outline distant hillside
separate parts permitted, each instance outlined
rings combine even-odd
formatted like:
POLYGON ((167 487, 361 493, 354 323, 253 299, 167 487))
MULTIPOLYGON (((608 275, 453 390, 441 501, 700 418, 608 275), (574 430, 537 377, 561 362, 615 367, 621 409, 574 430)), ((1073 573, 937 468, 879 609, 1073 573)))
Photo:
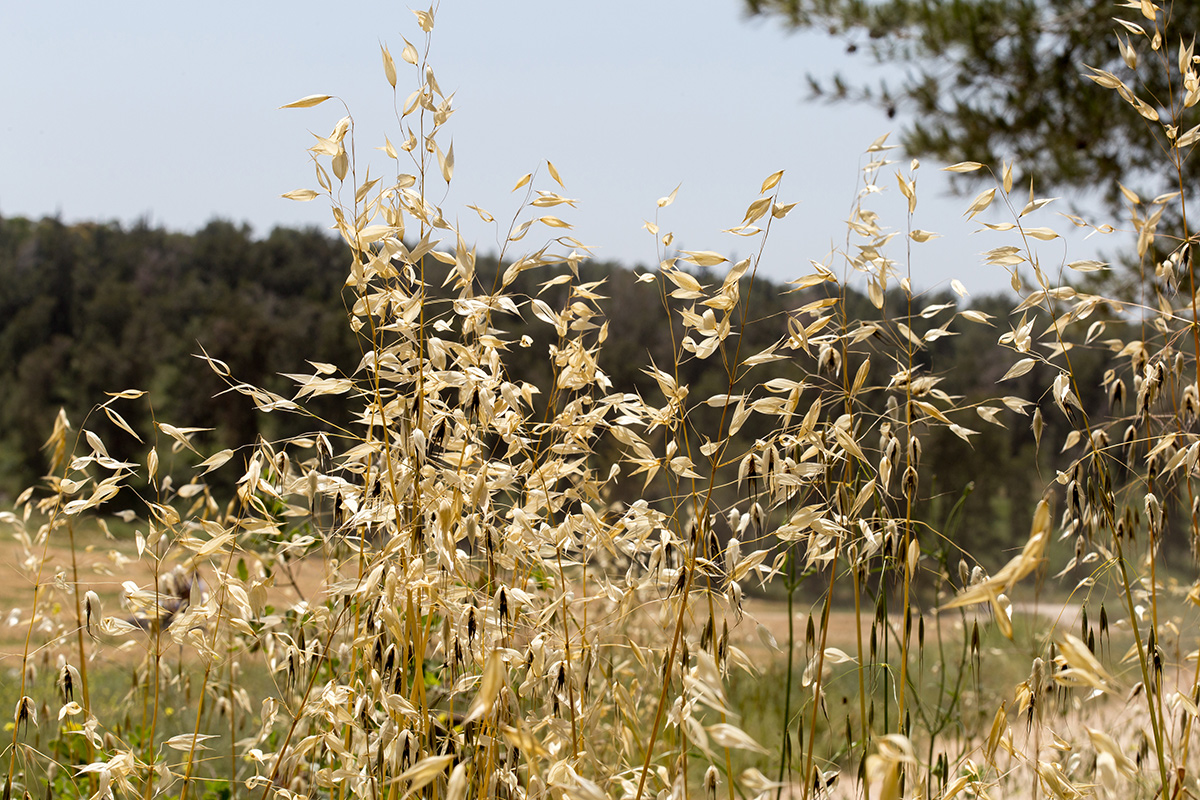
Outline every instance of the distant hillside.
MULTIPOLYGON (((289 415, 257 413, 249 399, 228 389, 196 355, 202 350, 228 364, 235 378, 291 397, 296 385, 281 374, 312 371, 305 360, 328 362, 352 374, 363 352, 346 321, 345 305, 354 299, 344 285, 351 257, 341 242, 318 230, 277 229, 257 240, 247 227, 216 220, 192 236, 141 225, 95 224, 65 225, 56 220, 0 219, 0 409, 0 496, 13 494, 43 474, 46 455, 40 449, 61 406, 77 428, 107 393, 135 387, 150 391, 147 401, 121 411, 136 431, 149 436, 152 417, 176 425, 215 429, 197 441, 214 450, 351 422, 338 398, 315 398, 309 406, 324 422, 289 415)), ((933 488, 933 502, 948 513, 971 480, 975 489, 964 505, 977 536, 999 546, 1026 536, 1036 461, 1027 421, 1003 428, 981 423, 971 445, 940 431, 927 440, 921 485, 933 488)), ((681 331, 677 321, 684 302, 670 300, 675 331, 669 330, 662 296, 654 286, 638 285, 634 272, 615 264, 584 264, 582 279, 596 281, 611 326, 599 362, 617 391, 657 395, 656 383, 642 371, 650 363, 670 366, 681 331)), ((919 366, 943 378, 939 388, 970 400, 1047 383, 1036 372, 997 389, 1008 362, 996 358, 995 339, 1009 324, 1000 318, 999 329, 958 322, 920 354, 919 366)), ((742 302, 749 322, 742 335, 743 358, 788 334, 788 311, 812 300, 819 288, 786 295, 787 287, 743 278, 742 302)), ((523 319, 500 313, 498 326, 507 332, 512 376, 548 387, 553 329, 524 308, 523 319), (519 344, 522 334, 533 340, 527 348, 519 344)), ((718 354, 707 360, 684 360, 677 373, 697 400, 726 391, 728 380, 718 354)), ((549 268, 519 275, 515 291, 559 308, 567 299, 562 286, 544 284, 557 273, 549 268)), ((1057 452, 1066 436, 1048 403, 1041 459, 1043 471, 1067 463, 1057 452)), ((97 413, 86 422, 116 449, 138 446, 97 413)), ((861 295, 850 292, 844 306, 851 324, 880 315, 861 295)), ((475 294, 489 294, 499 272, 495 259, 479 258, 475 294)), ((429 302, 449 302, 449 289, 441 288, 445 267, 430 263, 429 302)), ((796 363, 784 359, 754 374, 757 382, 775 374, 801 377, 796 363)), ((872 382, 885 383, 897 366, 881 358, 872 362, 872 382)), ((1099 387, 1100 375, 1090 375, 1088 353, 1077 353, 1075 370, 1099 387)), ((1084 400, 1101 417, 1105 412, 1102 391, 1084 400)), ((1000 314, 1009 305, 984 299, 976 306, 1000 314)), ((949 296, 930 296, 921 307, 953 301, 949 296)), ((915 330, 933 327, 913 309, 915 330)), ((882 411, 883 397, 867 397, 862 401, 882 411)), ((754 438, 753 418, 739 436, 754 438)), ((630 493, 640 484, 627 480, 630 493)))

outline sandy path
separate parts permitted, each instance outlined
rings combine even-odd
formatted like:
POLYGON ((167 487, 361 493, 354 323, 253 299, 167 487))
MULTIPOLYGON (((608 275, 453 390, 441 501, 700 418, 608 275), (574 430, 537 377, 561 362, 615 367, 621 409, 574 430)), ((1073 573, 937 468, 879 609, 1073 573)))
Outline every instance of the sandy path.
MULTIPOLYGON (((768 629, 779 643, 786 643, 788 635, 788 614, 786 602, 752 598, 745 601, 744 608, 748 616, 768 629)), ((1061 628, 1070 629, 1078 623, 1081 606, 1075 603, 1063 604, 1014 602, 1014 616, 1022 614, 1035 614, 1061 628)), ((845 650, 856 645, 854 610, 849 608, 831 608, 827 644, 845 650)), ((797 603, 794 608, 795 623, 794 628, 796 639, 803 641, 810 611, 814 616, 814 623, 818 628, 822 609, 820 605, 811 608, 806 604, 797 603)), ((873 609, 864 606, 861 619, 863 642, 867 642, 874 617, 873 609)), ((991 611, 985 606, 978 606, 967 611, 967 619, 977 619, 982 623, 990 621, 991 611)), ((956 612, 948 612, 942 616, 942 623, 953 629, 961 626, 960 617, 956 612)), ((903 621, 901 615, 889 615, 889 624, 898 630, 903 621)), ((935 613, 925 613, 927 630, 931 630, 937 619, 935 613)))

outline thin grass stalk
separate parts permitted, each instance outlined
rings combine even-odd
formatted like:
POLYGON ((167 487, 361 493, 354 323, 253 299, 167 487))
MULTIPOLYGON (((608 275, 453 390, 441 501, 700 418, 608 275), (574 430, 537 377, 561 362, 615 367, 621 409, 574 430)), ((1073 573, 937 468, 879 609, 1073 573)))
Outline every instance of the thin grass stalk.
POLYGON ((802 769, 804 784, 802 791, 802 800, 807 800, 811 788, 815 785, 816 769, 814 758, 814 749, 817 736, 817 720, 823 703, 822 698, 824 690, 823 677, 829 620, 840 549, 840 543, 830 564, 830 576, 824 599, 821 624, 818 633, 818 643, 815 656, 816 666, 813 676, 813 699, 807 746, 802 769))
MULTIPOLYGON (((153 577, 155 589, 154 600, 154 618, 150 630, 150 640, 153 650, 147 654, 151 659, 150 670, 154 686, 154 701, 149 717, 149 730, 146 743, 147 751, 145 761, 149 768, 143 791, 143 800, 150 800, 153 794, 153 788, 156 775, 155 766, 157 762, 156 740, 160 709, 160 695, 162 682, 161 669, 162 648, 161 601, 159 594, 161 583, 160 567, 162 562, 154 555, 152 561, 154 568, 153 577)), ((146 700, 147 692, 143 700, 143 728, 146 724, 146 700)))
POLYGON ((260 800, 268 800, 276 780, 280 777, 279 772, 285 758, 290 755, 288 750, 296 730, 303 716, 303 711, 308 703, 320 672, 320 668, 325 662, 337 632, 340 615, 346 613, 343 609, 331 630, 318 656, 318 662, 310 668, 305 690, 295 711, 291 713, 292 720, 287 729, 272 762, 272 767, 264 784, 260 800))
MULTIPOLYGON (((358 580, 360 584, 366 577, 367 570, 366 557, 366 536, 359 538, 358 561, 358 580)), ((361 604, 357 602, 353 604, 354 611, 353 615, 354 637, 353 641, 360 641, 362 634, 361 604)), ((351 664, 349 672, 352 676, 358 674, 358 647, 351 648, 351 664)), ((349 752, 352 744, 353 730, 347 726, 342 735, 344 748, 349 752)), ((344 798, 347 784, 343 781, 338 789, 338 798, 344 798)))
MULTIPOLYGON (((231 800, 236 800, 238 792, 236 747, 237 735, 237 707, 234 694, 234 659, 230 657, 228 663, 228 684, 226 692, 226 698, 229 709, 229 733, 230 737, 229 758, 229 783, 231 800)), ((231 629, 228 636, 227 652, 234 653, 233 634, 231 629)))
MULTIPOLYGON (((1179 199, 1183 240, 1187 249, 1187 272, 1192 324, 1189 326, 1192 334, 1193 358, 1196 368, 1191 377, 1200 384, 1200 311, 1198 307, 1193 235, 1190 231, 1186 186, 1183 170, 1183 160, 1178 148, 1170 150, 1173 165, 1175 169, 1176 185, 1180 190, 1179 199)), ((1182 750, 1171 796, 1176 797, 1181 793, 1190 749, 1194 719, 1193 715, 1185 715, 1182 737, 1182 750)), ((1192 680, 1190 693, 1193 700, 1200 694, 1200 657, 1192 680)), ((1180 119, 1181 114, 1176 105, 1175 92, 1170 92, 1171 119, 1180 119)), ((1200 526, 1194 513, 1190 519, 1193 538, 1200 536, 1200 526)), ((1189 507, 1194 507, 1193 487, 1190 479, 1187 483, 1189 507)), ((1162 53, 1163 68, 1170 74, 1173 66, 1162 53)), ((1155 27, 1159 23, 1156 14, 1155 27)))
MULTIPOLYGON (((671 674, 683 628, 685 615, 696 569, 697 544, 694 538, 690 543, 686 582, 681 594, 680 608, 664 670, 663 687, 658 699, 657 707, 645 758, 641 769, 635 800, 641 800, 655 744, 664 713, 667 692, 671 679, 671 674)), ((715 482, 711 479, 696 512, 696 520, 705 520, 710 505, 715 482)), ((739 337, 732 362, 734 366, 727 371, 730 395, 738 380, 734 373, 739 360, 741 341, 739 337)), ((721 416, 717 428, 718 433, 724 432, 733 402, 727 397, 722 406, 721 416)), ((667 312, 669 324, 671 314, 665 288, 660 282, 660 298, 667 312)), ((722 442, 713 463, 720 463, 728 443, 726 438, 718 438, 722 442)), ((668 324, 673 352, 678 352, 673 326, 668 324)), ((685 452, 691 457, 690 440, 683 433, 685 452)), ((763 247, 770 228, 769 217, 763 235, 763 247)), ((676 370, 675 379, 679 380, 678 368, 680 360, 676 359, 674 366, 676 370)), ((695 500, 698 496, 693 487, 691 497, 695 500)), ((755 269, 751 271, 752 281, 758 267, 755 263, 755 269)))
MULTIPOLYGON (((898 732, 904 735, 909 733, 905 728, 906 697, 908 682, 909 649, 911 629, 909 623, 911 611, 911 584, 917 560, 910 557, 910 550, 915 544, 919 549, 919 543, 914 541, 913 520, 914 491, 902 491, 905 499, 904 531, 900 556, 903 560, 903 602, 904 623, 902 629, 900 676, 898 687, 898 707, 897 720, 898 732)), ((905 431, 910 444, 916 436, 912 416, 913 404, 912 379, 905 382, 905 431)), ((912 376, 914 357, 914 344, 908 336, 904 336, 904 354, 908 371, 912 376)), ((910 322, 913 318, 913 301, 911 289, 905 287, 906 320, 910 322)), ((907 252, 906 262, 910 287, 912 279, 911 237, 905 237, 907 252)), ((905 447, 906 468, 916 469, 918 465, 913 463, 913 451, 911 447, 905 447)), ((910 199, 907 226, 911 233, 912 227, 912 218, 915 201, 910 199)))
MULTIPOLYGON (((1157 693, 1159 704, 1156 710, 1154 694, 1151 690, 1150 670, 1135 611, 1132 586, 1129 578, 1120 537, 1114 535, 1113 540, 1125 603, 1138 654, 1138 660, 1146 695, 1148 713, 1154 738, 1156 756, 1159 768, 1162 791, 1170 784, 1166 764, 1165 742, 1162 721, 1161 691, 1157 693)), ((1079 388, 1076 382, 1076 373, 1071 364, 1069 351, 1064 351, 1064 357, 1068 373, 1078 395, 1079 388)), ((1082 409, 1078 409, 1082 422, 1082 426, 1090 442, 1092 428, 1086 412, 1082 409)), ((1093 450, 1093 461, 1102 473, 1108 468, 1093 450)), ((1153 572, 1155 560, 1153 540, 1150 544, 1150 564, 1153 572)), ((1063 337, 1055 318, 1055 332, 1061 345, 1063 337)), ((1116 531, 1116 520, 1109 516, 1109 530, 1116 531)), ((1157 607, 1156 598, 1150 605, 1157 607)), ((1037 783, 1035 775, 1035 793, 1037 783)), ((1152 586, 1157 582, 1152 579, 1152 586)))
POLYGON ((1124 593, 1123 595, 1138 655, 1138 661, 1147 698, 1147 708, 1153 734, 1156 754, 1161 780, 1161 792, 1165 792, 1170 783, 1166 765, 1165 748, 1161 717, 1156 713, 1156 709, 1152 696, 1149 667, 1134 605, 1133 593, 1123 553, 1123 547, 1119 537, 1114 537, 1117 564, 1124 593))
POLYGON ((6 779, 5 792, 10 793, 12 788, 18 751, 18 738, 22 721, 28 729, 28 722, 25 716, 25 703, 30 651, 34 626, 37 619, 39 598, 42 582, 43 570, 48 560, 49 543, 50 535, 54 529, 62 499, 60 491, 46 528, 46 534, 43 540, 42 552, 35 578, 30 622, 27 626, 21 661, 21 674, 18 705, 18 710, 14 717, 10 759, 6 779))
MULTIPOLYGON (((81 584, 79 580, 78 563, 73 521, 69 520, 67 525, 71 558, 72 582, 76 621, 76 641, 79 664, 81 690, 85 719, 89 719, 92 715, 87 664, 88 659, 83 637, 85 626, 84 617, 79 598, 79 588, 81 584)), ((86 757, 90 763, 94 759, 94 750, 90 737, 84 736, 86 757)), ((97 789, 97 777, 89 772, 89 789, 94 794, 97 789)))
POLYGON ((573 663, 571 659, 571 633, 569 627, 570 613, 567 600, 568 594, 562 560, 562 552, 561 547, 556 547, 556 557, 560 579, 560 587, 562 594, 561 608, 564 648, 564 658, 566 663, 567 677, 566 681, 570 711, 572 759, 577 759, 580 751, 580 742, 576 716, 575 692, 574 688, 575 678, 575 672, 573 663))
POLYGON ((662 687, 659 693, 650 737, 646 749, 646 754, 641 768, 635 800, 641 800, 653 755, 654 748, 666 709, 666 700, 672 681, 672 671, 682 636, 687 608, 687 600, 692 588, 695 572, 695 542, 692 543, 685 584, 680 594, 679 608, 673 628, 671 643, 663 668, 662 687))
POLYGON ((799 584, 795 579, 795 560, 793 548, 788 547, 786 568, 788 576, 787 585, 788 640, 787 649, 787 665, 785 681, 783 725, 781 735, 779 781, 780 785, 776 791, 776 800, 781 799, 785 774, 790 778, 791 751, 789 730, 791 717, 791 698, 794 675, 795 626, 794 611, 794 596, 799 584))
MULTIPOLYGON (((861 761, 865 761, 865 756, 870 747, 872 736, 867 709, 867 696, 865 671, 867 667, 867 654, 863 646, 862 623, 860 565, 853 562, 850 566, 854 596, 854 616, 856 647, 856 666, 860 720, 860 745, 863 755, 861 761)), ((869 790, 865 788, 866 784, 864 780, 864 792, 869 795, 869 790)))
MULTIPOLYGON (((191 743, 187 751, 186 766, 179 800, 186 800, 189 792, 195 760, 196 749, 199 743, 200 731, 205 710, 205 703, 214 659, 210 657, 205 659, 205 669, 200 689, 195 722, 191 743)), ((216 632, 220 630, 222 621, 225 617, 227 597, 223 591, 219 603, 218 601, 212 642, 214 653, 216 649, 216 632)), ((236 542, 229 549, 224 566, 223 575, 229 576, 233 567, 233 557, 237 550, 236 542)), ((155 614, 158 615, 157 595, 155 614)), ((156 581, 156 593, 158 585, 156 581)))

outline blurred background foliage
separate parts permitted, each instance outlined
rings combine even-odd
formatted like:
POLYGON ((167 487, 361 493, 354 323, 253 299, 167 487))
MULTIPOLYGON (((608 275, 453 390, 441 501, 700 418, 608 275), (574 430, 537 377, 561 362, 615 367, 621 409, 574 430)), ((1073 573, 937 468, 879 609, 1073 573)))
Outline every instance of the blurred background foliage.
MULTIPOLYGON (((132 388, 148 389, 147 397, 121 405, 119 411, 147 442, 155 421, 214 430, 197 437, 203 454, 252 442, 353 425, 339 397, 317 397, 306 405, 317 417, 256 413, 250 398, 230 390, 196 355, 203 351, 229 365, 233 378, 292 398, 297 385, 285 373, 312 374, 304 358, 335 364, 345 375, 354 373, 363 349, 346 323, 344 283, 350 256, 344 244, 321 231, 278 229, 259 239, 245 226, 216 220, 194 234, 174 233, 145 225, 65 224, 54 219, 0 219, 0 451, 0 496, 9 500, 45 473, 46 455, 41 449, 60 407, 75 425, 97 431, 117 458, 132 457, 140 445, 93 408, 110 393, 132 388)), ((941 427, 928 430, 922 462, 922 518, 943 520, 966 493, 959 528, 974 554, 997 553, 1028 536, 1028 516, 1047 480, 1069 463, 1070 453, 1060 453, 1069 428, 1049 398, 1034 393, 1052 379, 1038 367, 998 390, 1040 405, 1047 423, 1039 452, 1027 417, 1004 412, 1005 427, 991 425, 967 411, 955 420, 979 433, 968 443, 941 427)), ((610 328, 599 358, 615 392, 636 392, 653 401, 662 400, 655 380, 643 371, 651 364, 672 364, 672 336, 681 337, 678 310, 684 304, 637 282, 637 271, 612 263, 583 263, 580 277, 596 282, 610 328), (667 328, 664 302, 672 307, 673 330, 667 328)), ((919 355, 921 371, 941 378, 938 388, 960 399, 959 408, 996 396, 997 383, 1014 360, 996 347, 996 338, 1013 324, 1008 297, 975 298, 973 308, 995 315, 994 328, 957 320, 919 355)), ((738 315, 743 356, 760 351, 787 334, 789 317, 825 290, 819 286, 802 290, 745 276, 738 315)), ((511 378, 548 386, 554 330, 524 308, 523 315, 496 321, 509 343, 511 378)), ((874 319, 905 317, 918 335, 939 322, 919 316, 923 309, 959 299, 948 292, 922 294, 910 311, 897 295, 889 295, 882 311, 851 290, 843 307, 851 326, 874 319)), ((1072 362, 1093 420, 1109 418, 1101 371, 1103 344, 1073 350, 1072 362)), ((727 378, 718 356, 679 363, 676 377, 697 401, 726 390, 727 378)), ((559 308, 569 302, 564 285, 545 285, 563 266, 521 273, 511 289, 559 308)), ((839 383, 858 369, 861 357, 837 374, 817 373, 816 364, 781 360, 756 369, 750 376, 758 385, 775 375, 800 379, 803 369, 839 383)), ((639 477, 621 479, 609 503, 665 495, 639 477)), ((499 269, 495 258, 478 258, 476 294, 490 293, 499 269)), ((898 366, 882 357, 872 359, 867 386, 885 384, 898 366)), ((721 412, 701 404, 688 421, 699 431, 716 429, 715 421, 694 416, 721 412)), ((437 274, 428 280, 431 303, 450 297, 437 274)), ((862 402, 882 414, 883 394, 866 394, 862 402)), ((753 441, 757 415, 753 415, 737 436, 753 441)), ((615 454, 600 449, 595 469, 608 469, 615 454)), ((734 463, 722 491, 737 493, 734 463)), ((698 271, 702 284, 722 278, 698 271)), ((956 543, 943 543, 954 564, 956 543)))

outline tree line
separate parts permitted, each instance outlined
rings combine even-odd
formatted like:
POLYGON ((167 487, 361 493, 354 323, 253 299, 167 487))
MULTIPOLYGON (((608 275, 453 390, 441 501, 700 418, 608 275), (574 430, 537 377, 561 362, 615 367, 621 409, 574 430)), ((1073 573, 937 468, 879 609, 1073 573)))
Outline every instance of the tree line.
MULTIPOLYGON (((46 455, 41 448, 61 407, 75 426, 98 432, 118 459, 144 448, 94 409, 110 393, 132 388, 148 390, 146 398, 120 407, 125 420, 149 442, 156 421, 212 430, 196 438, 209 451, 321 429, 353 429, 346 404, 335 397, 312 397, 306 404, 316 417, 259 413, 249 398, 231 390, 197 355, 202 352, 225 363, 235 379, 292 398, 297 384, 284 375, 313 372, 307 361, 330 363, 351 376, 364 349, 347 322, 349 250, 322 230, 277 229, 259 239, 245 226, 216 220, 192 235, 142 225, 0 218, 0 377, 6 388, 0 400, 0 491, 10 499, 45 473, 46 455)), ((944 335, 917 352, 917 366, 969 412, 963 424, 979 432, 969 443, 940 428, 929 430, 922 460, 922 496, 936 519, 945 519, 960 502, 961 535, 971 537, 971 551, 1001 549, 1028 536, 1028 516, 1047 477, 1068 466, 1071 453, 1059 453, 1069 429, 1049 398, 1034 393, 1051 382, 1038 368, 999 387, 997 383, 1014 359, 996 346, 996 338, 1010 326, 1008 297, 976 299, 973 308, 996 316, 994 328, 955 318, 944 335), (1045 429, 1038 449, 1027 416, 1004 414, 1005 427, 982 422, 968 408, 999 393, 1019 397, 1043 408, 1045 429)), ((580 280, 595 282, 610 326, 599 359, 615 391, 656 395, 657 383, 644 369, 651 363, 673 371, 696 401, 728 390, 728 377, 719 357, 676 359, 681 303, 638 283, 637 273, 616 263, 579 264, 580 280)), ((826 291, 819 285, 801 291, 757 277, 740 295, 742 353, 755 353, 786 335, 793 312, 826 291)), ((499 325, 508 334, 510 379, 552 387, 553 366, 548 352, 557 335, 526 308, 499 325)), ((1080 347, 1072 355, 1076 374, 1095 390, 1080 398, 1096 420, 1108 415, 1100 349, 1080 347)), ((570 301, 565 287, 551 280, 563 266, 519 275, 506 292, 540 299, 555 309, 570 301)), ((933 292, 905 311, 917 336, 935 325, 920 312, 956 301, 952 294, 933 292)), ((815 357, 802 365, 790 358, 767 365, 753 380, 821 374, 815 357)), ((842 301, 846 319, 855 325, 881 316, 865 295, 849 290, 842 301)), ((505 265, 481 255, 475 268, 479 294, 488 294, 505 265)), ((699 431, 713 429, 721 410, 698 404, 689 421, 699 431)), ((872 360, 869 385, 885 384, 896 365, 885 356, 872 360)), ((631 502, 644 490, 639 478, 622 480, 619 501, 631 502)), ((428 302, 450 301, 439 280, 428 280, 428 302)), ((753 415, 738 437, 751 442, 756 434, 753 415)), ((863 400, 883 414, 883 395, 863 400)), ((696 277, 703 283, 721 279, 699 269, 696 277)), ((885 311, 903 307, 890 296, 885 311)))

